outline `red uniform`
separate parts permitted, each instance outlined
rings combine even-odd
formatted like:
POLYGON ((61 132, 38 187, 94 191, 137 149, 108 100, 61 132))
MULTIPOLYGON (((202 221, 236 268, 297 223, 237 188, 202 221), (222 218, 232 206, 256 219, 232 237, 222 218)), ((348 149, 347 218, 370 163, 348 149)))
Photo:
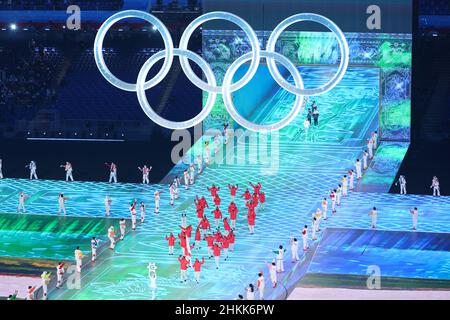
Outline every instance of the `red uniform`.
POLYGON ((250 226, 254 226, 255 224, 256 215, 255 215, 253 211, 253 213, 249 212, 247 217, 248 219, 248 223, 250 226))
POLYGON ((263 192, 262 191, 259 195, 259 200, 261 203, 265 203, 265 193, 263 192))
POLYGON ((215 238, 213 238, 215 237, 211 235, 207 236, 205 234, 204 239, 206 240, 207 244, 208 247, 212 247, 214 243, 215 238))
POLYGON ((220 209, 218 208, 216 208, 213 212, 215 220, 216 219, 221 219, 222 217, 222 213, 220 209))
POLYGON ((229 226, 228 219, 226 218, 223 219, 224 228, 228 233, 231 229, 230 224, 229 226))
POLYGON ((203 219, 202 220, 199 225, 203 231, 204 230, 210 229, 210 225, 209 221, 205 218, 203 219))
POLYGON ((258 194, 259 196, 260 191, 262 187, 263 186, 259 183, 255 185, 254 185, 250 183, 250 184, 253 188, 254 189, 254 193, 258 194))
POLYGON ((237 216, 238 210, 237 206, 233 203, 229 205, 228 211, 230 215, 230 220, 236 220, 237 216))
POLYGON ((214 256, 220 256, 220 254, 222 247, 218 246, 219 245, 215 245, 212 247, 214 256))
POLYGON ((214 203, 216 206, 220 206, 221 200, 221 199, 217 194, 214 198, 214 203))
POLYGON ((237 184, 236 186, 233 185, 232 187, 229 183, 228 187, 230 191, 230 195, 233 196, 235 196, 238 189, 238 188, 237 184))
POLYGON ((212 197, 215 197, 216 196, 218 191, 220 191, 220 188, 219 188, 215 186, 210 187, 212 188, 207 188, 208 191, 210 191, 212 197))
POLYGON ((174 246, 176 238, 172 235, 171 234, 168 238, 166 235, 165 239, 168 241, 168 245, 170 246, 174 246))
POLYGON ((235 242, 235 236, 233 231, 230 231, 230 232, 227 237, 230 244, 234 244, 235 242))
POLYGON ((221 241, 222 245, 223 250, 224 249, 228 249, 229 247, 229 242, 227 238, 228 237, 223 237, 221 241))
POLYGON ((201 266, 205 263, 203 262, 205 261, 203 257, 201 262, 197 260, 194 262, 193 267, 195 272, 200 272, 201 270, 201 266))
POLYGON ((197 195, 196 198, 197 201, 202 207, 203 208, 209 207, 205 198, 204 197, 200 198, 199 199, 197 195))
POLYGON ((201 241, 201 233, 199 228, 196 229, 195 237, 195 241, 201 241))
POLYGON ((218 232, 213 234, 215 238, 216 242, 221 242, 221 241, 223 237, 223 236, 219 230, 218 232))
POLYGON ((249 192, 247 188, 246 190, 242 196, 240 197, 244 197, 244 198, 247 202, 252 197, 250 192, 249 192))
POLYGON ((185 234, 183 231, 182 233, 178 235, 178 237, 180 240, 180 246, 183 248, 185 248, 187 244, 186 243, 186 239, 185 234))
POLYGON ((259 198, 259 195, 255 193, 252 195, 252 202, 255 208, 258 204, 259 198))
POLYGON ((186 234, 186 237, 190 238, 191 236, 192 231, 192 227, 190 224, 189 226, 185 228, 181 226, 180 227, 182 231, 186 234))
POLYGON ((178 261, 180 262, 180 270, 186 271, 189 266, 189 262, 184 257, 182 258, 178 257, 178 261))
POLYGON ((204 210, 204 206, 203 208, 202 203, 194 200, 194 203, 196 207, 197 217, 199 218, 203 218, 204 210))

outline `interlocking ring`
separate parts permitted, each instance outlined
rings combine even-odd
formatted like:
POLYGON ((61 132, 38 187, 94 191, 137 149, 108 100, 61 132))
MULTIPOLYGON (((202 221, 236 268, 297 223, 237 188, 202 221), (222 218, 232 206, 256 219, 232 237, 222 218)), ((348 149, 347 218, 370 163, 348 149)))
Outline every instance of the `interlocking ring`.
POLYGON ((184 129, 197 125, 206 118, 211 111, 218 93, 222 93, 225 105, 232 118, 240 125, 250 130, 264 132, 278 130, 291 123, 301 110, 305 96, 322 94, 330 90, 340 82, 347 69, 349 61, 349 49, 345 36, 336 24, 327 18, 320 15, 309 13, 296 14, 282 21, 274 30, 270 36, 265 51, 261 51, 256 33, 246 21, 231 13, 218 11, 205 14, 197 18, 189 24, 182 35, 179 48, 174 48, 170 33, 161 21, 149 13, 136 10, 126 10, 113 15, 104 22, 97 33, 94 45, 94 55, 96 63, 102 75, 113 85, 123 90, 130 91, 136 91, 141 108, 152 121, 164 127, 171 129, 184 129), (337 39, 341 53, 341 58, 338 70, 332 79, 321 87, 310 89, 305 89, 299 71, 291 61, 275 51, 275 44, 282 32, 293 23, 301 21, 312 21, 324 25, 334 33, 337 39), (128 83, 116 78, 106 66, 102 53, 103 41, 108 30, 115 22, 125 18, 140 18, 153 24, 160 32, 165 45, 165 49, 151 56, 144 64, 139 73, 136 84, 128 83), (251 81, 258 68, 261 56, 267 60, 269 71, 277 83, 284 89, 296 95, 292 110, 281 120, 272 124, 256 124, 242 117, 236 109, 232 100, 231 93, 243 87, 251 81), (188 42, 195 29, 205 22, 219 19, 223 19, 234 23, 240 27, 248 37, 251 48, 251 52, 245 54, 233 62, 225 74, 222 86, 217 86, 216 78, 209 64, 198 55, 188 50, 188 42), (144 92, 160 83, 169 71, 175 55, 179 56, 182 69, 190 81, 196 86, 209 94, 205 105, 201 112, 193 118, 186 121, 177 122, 168 120, 160 116, 152 109, 144 92), (285 80, 277 69, 276 62, 282 63, 292 75, 294 80, 294 86, 285 80), (238 68, 247 61, 251 61, 248 70, 241 79, 233 83, 233 77, 238 68), (146 81, 146 76, 154 64, 163 58, 165 59, 162 67, 152 79, 146 81), (198 64, 205 75, 207 82, 203 81, 195 74, 190 66, 188 59, 198 64))
POLYGON ((334 22, 323 16, 310 13, 301 13, 289 17, 281 22, 273 31, 268 39, 266 51, 271 52, 275 52, 275 45, 282 32, 288 27, 294 23, 304 21, 311 21, 319 23, 331 30, 335 35, 338 42, 341 54, 341 58, 338 70, 332 79, 321 87, 310 89, 305 89, 294 86, 287 82, 279 72, 273 59, 269 58, 267 60, 268 68, 275 81, 283 88, 291 93, 309 96, 323 94, 335 87, 339 83, 346 72, 349 61, 349 48, 345 36, 339 28, 334 22))
MULTIPOLYGON (((222 93, 223 95, 224 103, 228 112, 235 121, 242 126, 251 130, 259 132, 267 132, 281 129, 289 124, 298 114, 301 110, 303 104, 304 96, 302 95, 296 95, 293 107, 287 116, 274 124, 264 125, 254 123, 249 121, 240 115, 233 104, 231 94, 231 84, 234 74, 242 64, 250 60, 251 60, 251 53, 247 53, 238 58, 229 68, 225 74, 222 87, 223 89, 222 93)), ((284 56, 278 53, 274 52, 261 51, 260 55, 268 60, 270 59, 278 62, 285 66, 292 75, 296 86, 303 88, 303 82, 299 72, 292 62, 284 56)))
MULTIPOLYGON (((197 18, 188 25, 182 35, 179 47, 183 50, 187 50, 189 40, 194 30, 202 24, 209 21, 218 19, 230 21, 241 27, 248 38, 252 49, 251 53, 252 57, 250 65, 246 73, 240 80, 233 84, 231 84, 231 93, 243 87, 252 79, 258 68, 260 60, 260 51, 259 42, 256 33, 246 21, 239 17, 231 13, 218 11, 219 12, 213 12, 207 13, 197 18)), ((189 80, 202 90, 209 92, 221 93, 222 89, 221 87, 212 87, 207 84, 196 76, 185 57, 180 57, 181 66, 189 80)))
MULTIPOLYGON (((170 121, 160 116, 153 110, 148 101, 145 92, 146 89, 144 85, 146 77, 153 65, 165 56, 166 52, 163 50, 150 57, 145 63, 138 74, 137 83, 137 94, 139 102, 143 110, 150 119, 161 126, 171 129, 184 129, 192 127, 200 123, 206 118, 213 108, 216 97, 216 93, 212 92, 208 93, 208 98, 206 104, 200 113, 192 119, 180 122, 170 121)), ((211 86, 216 86, 216 79, 210 65, 202 58, 197 54, 191 51, 174 48, 173 54, 177 56, 187 58, 195 62, 202 70, 205 75, 208 82, 211 86)), ((153 84, 157 85, 158 83, 153 84)))
POLYGON ((113 24, 120 20, 128 18, 140 18, 154 25, 161 34, 165 45, 165 60, 160 70, 155 77, 146 82, 145 87, 147 89, 162 81, 169 71, 173 61, 173 42, 169 31, 163 23, 156 17, 148 13, 137 10, 125 10, 117 13, 108 18, 101 26, 98 31, 94 43, 94 57, 98 68, 101 73, 108 82, 120 89, 133 92, 136 91, 136 84, 127 83, 114 76, 107 67, 103 57, 103 42, 107 32, 113 24))

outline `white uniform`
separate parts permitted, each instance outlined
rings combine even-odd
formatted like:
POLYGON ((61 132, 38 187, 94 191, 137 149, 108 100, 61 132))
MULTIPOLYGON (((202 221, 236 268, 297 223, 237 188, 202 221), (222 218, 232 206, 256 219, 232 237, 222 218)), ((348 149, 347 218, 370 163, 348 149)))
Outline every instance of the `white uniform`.
POLYGON ((347 174, 349 174, 349 189, 352 190, 354 189, 354 173, 355 172, 351 171, 347 174))
POLYGON ((142 203, 140 206, 140 218, 141 223, 143 223, 145 219, 145 204, 142 203))
POLYGON ((156 191, 154 192, 155 208, 155 213, 159 213, 160 196, 160 192, 156 191))
POLYGON ((371 216, 371 226, 372 228, 376 228, 377 220, 377 210, 372 209, 369 213, 369 216, 371 216))
POLYGON ((56 287, 58 288, 60 287, 62 283, 62 279, 65 271, 64 268, 64 264, 60 263, 62 264, 58 264, 57 268, 56 266, 57 282, 56 287))
POLYGON ((198 155, 197 158, 198 174, 201 174, 202 170, 202 159, 200 155, 198 155))
POLYGON ((433 196, 440 196, 440 190, 439 181, 435 176, 432 181, 432 184, 430 188, 434 189, 433 190, 433 196))
POLYGON ((367 145, 368 149, 369 158, 372 159, 373 157, 373 140, 370 138, 368 141, 367 145))
POLYGON ((378 135, 375 131, 372 135, 373 147, 374 150, 377 149, 377 143, 378 135))
POLYGON ((0 159, 0 179, 3 179, 2 166, 2 159, 0 159))
POLYGON ((110 214, 111 205, 112 201, 110 197, 108 196, 106 196, 104 201, 105 207, 105 212, 106 216, 109 216, 110 214))
POLYGON ((248 287, 247 290, 247 300, 255 300, 254 290, 252 288, 248 287))
POLYGON ((361 179, 362 177, 361 163, 360 161, 356 161, 355 164, 356 175, 357 179, 361 179))
POLYGON ((150 168, 146 167, 148 166, 145 166, 145 164, 143 168, 138 168, 141 172, 142 170, 142 178, 143 184, 149 184, 149 176, 150 168))
POLYGON ((189 174, 187 170, 185 170, 183 176, 184 174, 184 177, 185 189, 188 190, 189 184, 189 174))
POLYGON ((190 176, 189 178, 189 182, 191 185, 195 183, 194 182, 195 168, 193 164, 191 164, 189 168, 189 172, 190 176))
POLYGON ((109 247, 110 249, 114 249, 115 245, 115 235, 114 228, 111 226, 108 230, 108 237, 110 241, 110 245, 109 247))
POLYGON ((327 205, 328 203, 326 199, 322 200, 322 205, 324 220, 327 220, 327 205))
POLYGON ((418 210, 414 209, 412 211, 411 209, 412 218, 413 230, 416 230, 417 229, 418 217, 418 210))
POLYGON ((64 168, 66 172, 66 181, 69 181, 69 179, 72 181, 74 181, 72 172, 73 170, 72 165, 70 163, 66 163, 66 165, 64 165, 64 168))
POLYGON ((260 300, 262 300, 264 299, 264 295, 265 283, 264 276, 262 275, 258 277, 257 282, 257 288, 259 292, 259 296, 260 300))
POLYGON ((277 272, 284 272, 284 251, 285 253, 286 249, 277 249, 276 262, 277 268, 277 272))
POLYGON ((298 253, 298 241, 293 239, 292 238, 290 242, 291 246, 292 262, 301 260, 300 259, 298 253))
POLYGON ((120 235, 120 240, 123 240, 125 235, 126 227, 126 221, 124 220, 120 220, 119 225, 121 236, 120 235))
POLYGON ((343 177, 341 181, 342 185, 342 194, 343 196, 347 196, 348 192, 348 181, 347 177, 343 177))
POLYGON ((368 167, 368 160, 367 162, 369 154, 368 153, 364 151, 363 154, 363 168, 365 171, 368 167))
POLYGON ((268 264, 269 272, 271 281, 273 285, 273 287, 276 287, 277 283, 277 277, 276 266, 272 264, 268 264))
POLYGON ((308 229, 306 228, 304 228, 302 232, 303 248, 306 251, 308 248, 308 229))
POLYGON ((19 195, 19 203, 18 208, 18 212, 19 214, 22 209, 24 213, 26 212, 25 205, 25 201, 27 197, 22 191, 19 195))
POLYGON ((400 176, 398 181, 400 185, 400 194, 407 194, 406 187, 406 180, 404 176, 400 176))
POLYGON ((111 164, 110 167, 110 171, 109 182, 110 184, 112 182, 117 183, 117 168, 115 164, 111 164))
POLYGON ((130 208, 131 217, 132 223, 132 230, 135 230, 136 228, 136 209, 135 207, 136 203, 134 203, 130 208))
POLYGON ((175 194, 175 190, 174 190, 175 188, 173 184, 171 184, 169 189, 170 199, 170 205, 173 206, 174 204, 175 194))
POLYGON ((29 167, 30 171, 30 180, 34 179, 33 178, 37 180, 38 179, 37 174, 37 166, 35 162, 33 161, 31 161, 29 165, 26 166, 29 167))
POLYGON ((83 255, 80 249, 76 249, 74 253, 76 264, 76 268, 77 272, 81 272, 82 264, 82 259, 83 255))
POLYGON ((96 261, 96 256, 98 245, 98 240, 97 240, 92 239, 91 242, 91 261, 94 262, 96 261))
POLYGON ((210 151, 209 146, 207 143, 205 146, 205 153, 204 157, 205 165, 208 166, 209 164, 210 151))
POLYGON ((66 199, 62 196, 59 196, 58 199, 59 208, 58 209, 58 216, 61 212, 62 211, 66 216, 65 200, 66 199))

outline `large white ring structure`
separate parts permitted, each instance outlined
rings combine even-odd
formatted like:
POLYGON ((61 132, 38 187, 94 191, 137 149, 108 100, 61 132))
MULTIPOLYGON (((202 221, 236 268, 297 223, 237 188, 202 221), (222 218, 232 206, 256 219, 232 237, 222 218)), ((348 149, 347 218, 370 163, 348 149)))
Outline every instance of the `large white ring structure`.
MULTIPOLYGON (((164 49, 150 57, 145 63, 138 74, 137 83, 137 94, 139 102, 143 110, 150 119, 161 126, 171 129, 186 129, 195 126, 204 120, 212 110, 217 94, 213 92, 209 93, 205 106, 199 114, 193 118, 186 121, 178 122, 168 120, 158 115, 152 108, 149 103, 145 93, 145 83, 146 77, 153 65, 164 57, 166 53, 164 49)), ((174 48, 173 54, 178 56, 187 58, 195 62, 202 70, 205 75, 209 85, 214 87, 216 84, 216 79, 210 65, 202 58, 197 54, 191 51, 174 48)), ((153 86, 158 84, 157 82, 153 86)))
POLYGON ((327 92, 336 86, 345 74, 349 61, 349 50, 347 41, 343 33, 334 22, 323 16, 311 13, 305 13, 297 14, 287 18, 278 25, 271 34, 268 40, 266 50, 262 52, 256 33, 246 21, 231 13, 219 11, 207 13, 197 18, 189 24, 181 36, 179 48, 174 48, 170 33, 163 23, 153 15, 142 11, 134 10, 126 10, 115 14, 108 18, 99 29, 94 42, 94 57, 101 74, 113 85, 122 90, 137 92, 138 100, 143 110, 150 119, 161 126, 171 129, 184 129, 197 125, 206 118, 211 111, 218 93, 222 93, 225 105, 232 118, 243 127, 253 131, 265 132, 279 130, 291 123, 301 110, 303 103, 304 96, 318 95, 327 92), (275 51, 276 42, 283 31, 292 24, 300 21, 312 21, 322 24, 335 34, 341 54, 340 64, 336 73, 329 82, 317 88, 305 89, 299 71, 291 61, 275 51), (161 34, 165 45, 165 49, 155 54, 146 61, 139 73, 136 84, 124 82, 113 75, 107 67, 103 57, 103 42, 106 35, 111 26, 118 21, 127 18, 137 18, 142 19, 154 25, 161 34), (284 89, 296 95, 294 106, 286 117, 274 124, 256 124, 242 117, 236 109, 232 100, 231 93, 243 87, 251 81, 258 68, 261 56, 266 59, 270 73, 278 84, 284 89), (234 61, 226 72, 221 86, 217 86, 217 81, 210 65, 201 57, 188 49, 189 40, 195 29, 205 22, 218 19, 230 21, 240 27, 246 35, 252 50, 234 61), (182 69, 190 81, 196 86, 209 94, 205 105, 201 112, 193 118, 185 121, 177 122, 168 120, 158 115, 150 105, 145 94, 145 90, 152 88, 161 82, 169 71, 175 55, 179 56, 182 69), (293 75, 294 85, 285 80, 277 69, 276 62, 280 63, 293 75), (158 73, 151 80, 145 81, 149 71, 155 63, 164 58, 164 62, 158 73), (240 66, 250 60, 249 68, 242 78, 233 83, 233 77, 240 66), (199 78, 193 71, 189 63, 188 59, 196 63, 202 70, 206 78, 207 82, 199 78))
POLYGON ((341 55, 340 63, 337 72, 330 81, 320 87, 311 89, 305 89, 294 86, 287 82, 279 72, 273 59, 269 58, 267 60, 268 68, 270 73, 276 82, 283 88, 291 93, 309 96, 323 94, 335 87, 339 83, 346 72, 349 61, 349 49, 348 44, 344 35, 337 25, 332 21, 325 17, 320 15, 309 13, 301 13, 289 17, 282 21, 272 32, 267 42, 266 51, 271 52, 275 52, 275 45, 279 37, 284 30, 291 25, 297 22, 306 21, 311 21, 319 23, 331 30, 335 35, 338 42, 341 55))
MULTIPOLYGON (((271 124, 257 124, 246 119, 239 114, 234 105, 231 94, 231 84, 234 74, 242 64, 252 59, 251 53, 247 53, 238 58, 229 68, 225 74, 222 87, 224 91, 222 91, 224 103, 228 112, 235 121, 242 126, 248 129, 259 132, 267 132, 279 130, 288 125, 298 114, 301 110, 303 104, 304 96, 302 95, 296 95, 293 107, 286 117, 275 123, 271 124)), ((300 88, 304 88, 302 79, 298 70, 289 59, 278 53, 274 52, 260 51, 261 57, 281 63, 292 75, 296 86, 300 88)))
POLYGON ((128 18, 140 18, 154 25, 161 34, 165 45, 165 60, 160 70, 153 79, 149 80, 145 85, 145 88, 148 89, 163 80, 169 71, 173 61, 173 42, 169 31, 163 23, 156 17, 146 12, 137 10, 125 10, 117 13, 108 18, 101 26, 98 31, 94 43, 94 57, 98 68, 100 72, 108 82, 120 89, 127 91, 136 91, 136 84, 127 83, 114 76, 107 67, 103 57, 103 42, 106 35, 111 26, 120 20, 128 18))
MULTIPOLYGON (((246 73, 240 80, 233 84, 231 84, 231 92, 235 91, 241 88, 251 81, 258 68, 260 60, 260 48, 258 39, 256 33, 246 21, 239 17, 231 13, 218 11, 219 12, 213 12, 207 13, 197 18, 188 25, 182 35, 179 46, 183 50, 187 50, 189 39, 197 27, 206 22, 219 19, 233 22, 241 28, 247 36, 252 49, 251 54, 251 63, 246 73)), ((185 57, 180 57, 180 62, 183 70, 190 81, 203 90, 209 92, 221 93, 222 89, 221 87, 213 87, 209 86, 196 76, 185 57)))

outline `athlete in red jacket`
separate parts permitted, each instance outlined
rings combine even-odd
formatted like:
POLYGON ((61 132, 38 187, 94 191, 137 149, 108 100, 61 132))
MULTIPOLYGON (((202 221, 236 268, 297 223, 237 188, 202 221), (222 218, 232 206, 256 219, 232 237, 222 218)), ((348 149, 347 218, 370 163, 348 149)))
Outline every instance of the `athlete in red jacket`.
POLYGON ((213 201, 214 203, 217 207, 220 206, 221 202, 221 199, 217 193, 216 196, 215 196, 213 201))
POLYGON ((199 283, 200 279, 201 266, 203 265, 205 261, 203 257, 202 256, 202 261, 200 262, 197 257, 193 265, 194 270, 194 274, 196 282, 199 283))
POLYGON ((211 188, 207 188, 207 189, 210 193, 213 200, 214 200, 215 196, 216 196, 218 191, 220 191, 220 188, 216 187, 214 183, 211 188))
POLYGON ((208 255, 210 259, 213 255, 213 252, 212 248, 214 244, 215 237, 209 234, 208 235, 204 235, 204 239, 206 240, 208 249, 208 255))
POLYGON ((191 238, 192 230, 192 226, 190 225, 185 228, 181 226, 179 226, 184 233, 185 233, 187 238, 191 238))
POLYGON ((199 199, 197 195, 196 198, 196 199, 199 204, 202 204, 200 205, 204 208, 209 208, 209 206, 204 196, 203 196, 200 198, 199 199))
POLYGON ((233 202, 235 201, 236 191, 237 193, 238 188, 238 184, 234 185, 232 185, 228 184, 228 187, 230 191, 230 195, 233 202))
POLYGON ((178 258, 179 263, 180 263, 181 281, 182 282, 186 282, 187 280, 187 271, 186 273, 188 266, 189 268, 189 262, 186 258, 186 257, 180 255, 178 258))
POLYGON ((228 256, 229 241, 227 237, 223 237, 221 241, 222 247, 222 248, 224 251, 225 257, 225 261, 227 260, 228 256))
POLYGON ((198 250, 199 248, 200 250, 201 244, 201 234, 200 229, 198 226, 195 233, 195 244, 198 250))
POLYGON ((247 216, 248 222, 248 223, 250 234, 254 234, 254 227, 255 223, 256 215, 254 212, 249 210, 249 212, 247 216))
POLYGON ((254 186, 251 182, 249 184, 253 187, 254 191, 254 193, 255 193, 259 195, 260 191, 262 187, 261 183, 259 182, 255 185, 254 186))
POLYGON ((220 209, 218 208, 220 207, 216 207, 216 209, 212 212, 214 216, 215 222, 215 227, 218 228, 221 220, 222 218, 222 213, 220 209))
POLYGON ((228 211, 230 215, 231 228, 234 229, 236 228, 236 221, 237 217, 238 209, 235 203, 233 202, 231 202, 229 206, 228 211))
POLYGON ((231 230, 231 228, 228 222, 228 218, 226 216, 223 220, 224 227, 225 231, 230 232, 231 230))
POLYGON ((200 202, 195 199, 194 198, 194 203, 196 207, 196 209, 198 221, 200 224, 201 219, 203 218, 204 212, 204 207, 203 207, 201 202, 200 202))
POLYGON ((165 238, 168 242, 169 250, 169 255, 173 255, 174 251, 174 247, 176 238, 174 236, 171 232, 170 235, 165 237, 165 238))
POLYGON ((227 237, 229 242, 230 251, 234 251, 235 235, 233 231, 234 230, 230 231, 230 232, 227 237))
POLYGON ((220 259, 220 254, 222 247, 223 246, 219 246, 216 242, 216 244, 214 244, 212 248, 215 260, 216 265, 216 269, 220 268, 219 267, 220 259))
POLYGON ((264 210, 265 208, 265 200, 266 202, 265 194, 264 192, 260 192, 259 196, 260 206, 261 210, 264 210))
POLYGON ((202 232, 206 232, 206 230, 210 229, 210 224, 207 218, 205 217, 207 216, 203 216, 203 218, 199 224, 200 228, 204 231, 202 232))
POLYGON ((251 194, 248 189, 248 187, 245 192, 243 192, 245 193, 241 195, 242 198, 243 196, 246 201, 250 200, 252 196, 251 195, 251 194))

